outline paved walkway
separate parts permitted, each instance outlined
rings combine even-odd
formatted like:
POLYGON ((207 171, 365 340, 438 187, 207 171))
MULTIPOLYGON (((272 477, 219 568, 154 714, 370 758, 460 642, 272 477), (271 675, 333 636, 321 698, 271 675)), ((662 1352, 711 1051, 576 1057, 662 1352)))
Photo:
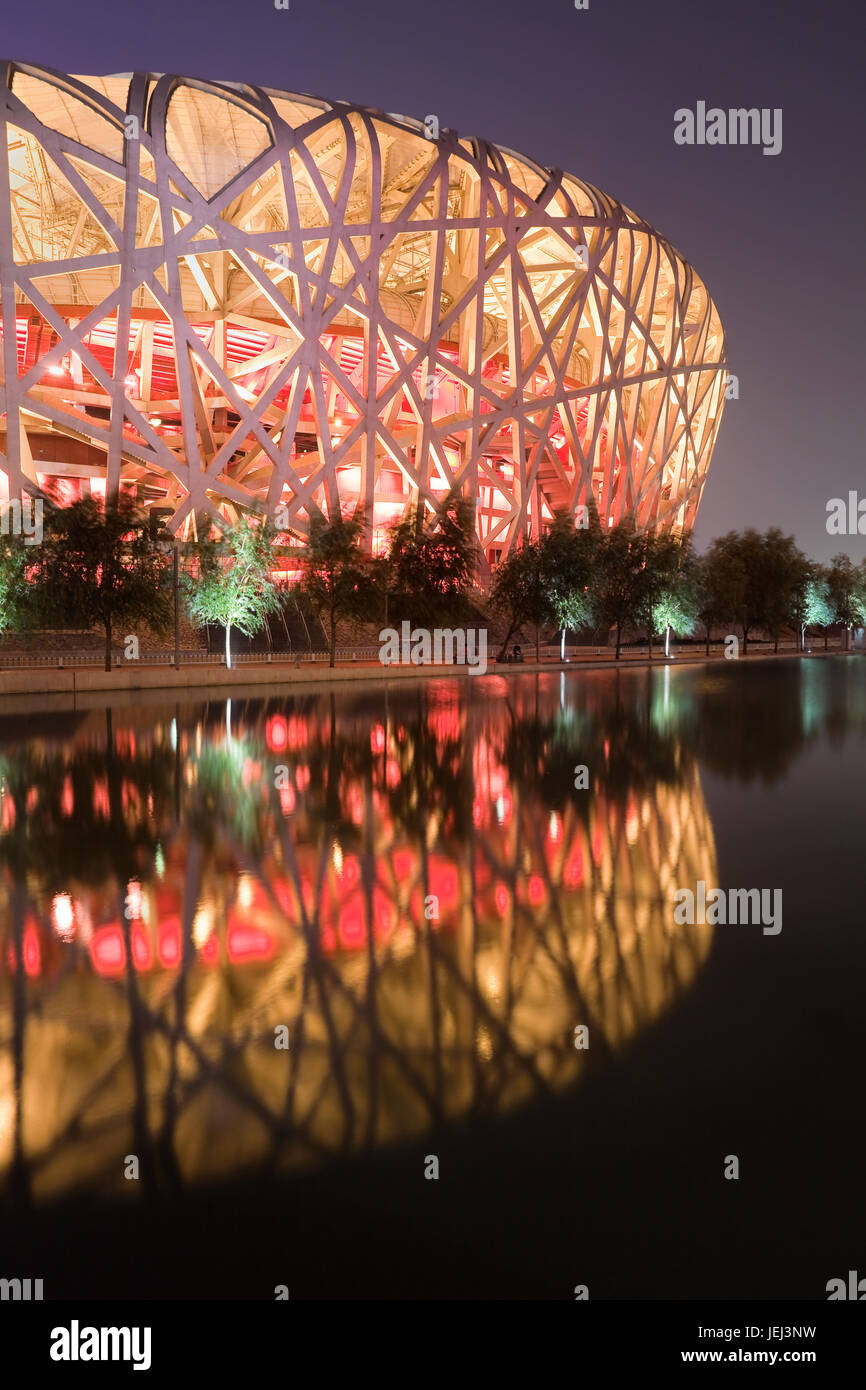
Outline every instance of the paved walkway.
MULTIPOLYGON (((80 698, 93 694, 184 690, 195 695, 222 693, 246 696, 263 688, 288 688, 341 685, 361 681, 394 681, 443 678, 478 679, 541 673, 554 674, 588 670, 694 665, 726 661, 721 648, 707 656, 697 649, 665 659, 662 653, 649 661, 643 648, 640 654, 623 653, 618 663, 612 653, 601 656, 586 650, 562 665, 559 661, 489 664, 483 676, 474 667, 441 665, 385 667, 374 661, 341 662, 333 669, 322 663, 248 663, 228 669, 218 666, 195 666, 175 668, 130 664, 107 672, 93 667, 65 668, 20 668, 0 671, 0 708, 9 709, 9 699, 23 708, 33 708, 33 695, 72 697, 73 708, 90 702, 80 698), (23 704, 13 697, 28 697, 23 704)), ((775 653, 763 650, 738 658, 742 661, 783 660, 798 656, 817 658, 840 655, 839 649, 816 648, 801 654, 789 649, 775 653)), ((68 698, 62 701, 63 707, 71 707, 68 698)))

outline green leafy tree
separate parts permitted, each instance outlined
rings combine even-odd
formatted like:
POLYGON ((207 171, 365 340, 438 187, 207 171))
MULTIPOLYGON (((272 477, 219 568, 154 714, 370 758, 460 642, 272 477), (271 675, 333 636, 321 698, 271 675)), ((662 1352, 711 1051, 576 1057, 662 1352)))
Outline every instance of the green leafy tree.
POLYGON ((224 625, 226 666, 231 669, 231 631, 234 626, 247 636, 253 636, 264 626, 269 614, 278 610, 281 599, 273 580, 275 533, 269 523, 245 515, 220 535, 204 537, 190 549, 190 561, 182 579, 182 589, 187 611, 193 622, 224 625))
POLYGON ((157 516, 142 511, 124 494, 103 508, 94 498, 84 498, 64 508, 56 508, 46 515, 43 540, 33 565, 31 602, 34 619, 46 627, 102 627, 105 637, 105 669, 110 671, 113 633, 125 626, 144 623, 159 635, 168 630, 172 614, 170 599, 160 583, 166 562, 164 529, 157 516))
POLYGON ((739 625, 742 631, 744 655, 748 650, 749 642, 757 631, 764 630, 777 641, 781 627, 793 619, 796 589, 802 578, 802 569, 805 559, 790 536, 786 536, 776 527, 762 534, 750 528, 742 532, 730 532, 714 541, 708 550, 704 574, 706 591, 705 598, 717 619, 739 625))
POLYGON ((866 573, 864 567, 855 565, 849 556, 843 553, 834 556, 827 572, 828 595, 835 621, 843 625, 847 635, 853 627, 866 623, 866 573))
POLYGON ((704 628, 706 653, 709 657, 713 630, 721 624, 732 622, 739 602, 739 593, 742 582, 742 575, 739 565, 735 563, 730 555, 717 541, 713 541, 705 554, 697 559, 695 571, 695 584, 697 615, 704 628))
POLYGON ((767 632, 774 639, 774 648, 777 652, 782 627, 794 624, 800 633, 802 610, 810 567, 808 559, 799 549, 791 536, 784 536, 774 528, 765 534, 761 581, 765 591, 765 624, 767 632))
POLYGON ((561 657, 564 661, 566 631, 578 631, 594 621, 592 582, 601 533, 597 521, 590 527, 576 527, 568 512, 557 512, 550 528, 540 541, 539 554, 541 584, 551 615, 561 629, 561 657))
POLYGON ((656 630, 665 634, 665 656, 670 656, 670 632, 681 638, 693 633, 699 619, 700 597, 699 564, 686 537, 680 545, 677 565, 672 575, 667 578, 652 609, 652 622, 656 630))
POLYGON ((834 608, 831 601, 829 584, 826 569, 817 565, 813 565, 805 586, 803 606, 801 617, 801 637, 804 645, 806 632, 809 628, 818 627, 823 630, 825 651, 828 645, 829 628, 835 620, 834 608))
POLYGON ((525 623, 534 625, 536 630, 536 648, 538 652, 540 626, 554 619, 554 610, 544 579, 541 542, 525 539, 512 547, 495 571, 489 597, 490 607, 504 617, 508 624, 498 658, 501 662, 505 657, 509 640, 517 629, 525 623))
POLYGON ((741 534, 733 531, 713 540, 707 555, 707 573, 712 595, 711 602, 722 622, 733 627, 739 625, 742 629, 744 653, 748 650, 749 636, 760 620, 760 601, 749 578, 750 559, 749 550, 757 554, 760 537, 753 529, 746 541, 741 534))
POLYGON ((682 622, 682 604, 679 594, 687 549, 681 539, 668 533, 650 534, 643 538, 644 563, 639 579, 639 612, 647 629, 649 658, 652 660, 653 635, 660 618, 664 618, 666 656, 669 652, 669 634, 671 623, 669 617, 682 622))
POLYGON ((311 522, 307 547, 303 553, 303 576, 300 589, 307 596, 327 631, 329 642, 329 665, 334 668, 338 625, 342 621, 362 621, 374 618, 379 600, 379 591, 373 566, 362 553, 359 544, 363 529, 359 520, 343 518, 330 522, 318 516, 311 522))
POLYGON ((34 562, 30 547, 25 545, 21 537, 13 535, 0 535, 0 636, 6 632, 18 630, 26 623, 28 591, 28 573, 34 562))
POLYGON ((458 494, 452 493, 446 500, 434 521, 426 526, 423 510, 415 508, 391 529, 387 561, 388 583, 397 600, 414 620, 436 623, 440 618, 452 619, 472 581, 477 559, 477 545, 473 513, 470 504, 458 494))
POLYGON ((600 620, 616 631, 616 660, 620 660, 623 629, 629 624, 640 622, 646 607, 644 572, 647 550, 647 536, 638 533, 629 519, 601 534, 597 555, 593 583, 593 598, 600 620))

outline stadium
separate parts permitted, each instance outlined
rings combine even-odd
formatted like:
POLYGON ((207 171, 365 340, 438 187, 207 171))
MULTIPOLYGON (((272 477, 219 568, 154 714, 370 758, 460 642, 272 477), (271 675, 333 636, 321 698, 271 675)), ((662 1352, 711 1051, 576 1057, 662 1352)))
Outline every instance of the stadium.
POLYGON ((424 120, 260 88, 141 73, 82 79, 16 62, 2 65, 9 178, 0 203, 4 415, 0 420, 0 500, 47 495, 65 501, 129 490, 187 540, 205 523, 252 510, 277 516, 300 541, 314 516, 363 515, 367 547, 379 554, 391 524, 417 505, 431 522, 446 498, 458 491, 474 506, 484 564, 494 567, 521 535, 539 535, 557 510, 680 533, 694 523, 724 405, 726 370, 724 333, 715 306, 697 273, 661 235, 625 206, 570 175, 424 120))

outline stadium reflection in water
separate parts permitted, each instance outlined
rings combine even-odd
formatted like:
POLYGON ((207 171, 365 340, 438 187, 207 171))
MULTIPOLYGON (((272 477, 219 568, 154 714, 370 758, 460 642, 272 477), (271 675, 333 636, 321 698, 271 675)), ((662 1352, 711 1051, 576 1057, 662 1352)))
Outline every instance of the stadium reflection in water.
POLYGON ((575 679, 550 675, 435 682, 241 702, 30 717, 17 732, 6 720, 2 754, 0 1029, 0 1177, 25 1199, 40 1202, 76 1189, 123 1190, 123 1156, 138 1154, 143 1188, 168 1190, 254 1171, 279 1172, 424 1133, 445 1118, 510 1111, 541 1093, 568 1087, 655 1020, 693 980, 710 948, 711 927, 674 927, 670 904, 675 885, 715 880, 715 849, 694 758, 669 715, 669 672, 575 679), (590 1050, 574 1047, 577 1024, 590 1026, 590 1050), (587 766, 590 790, 575 789, 576 766, 587 766))

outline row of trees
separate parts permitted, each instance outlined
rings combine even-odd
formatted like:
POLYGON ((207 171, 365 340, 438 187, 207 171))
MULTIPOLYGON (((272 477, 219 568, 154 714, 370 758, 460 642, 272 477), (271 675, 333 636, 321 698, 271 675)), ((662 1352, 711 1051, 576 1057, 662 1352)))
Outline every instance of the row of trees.
MULTIPOLYGON (((574 631, 615 631, 616 657, 629 630, 647 633, 651 654, 654 635, 687 637, 702 631, 708 649, 714 629, 740 629, 745 652, 758 631, 777 642, 784 627, 796 628, 802 645, 807 630, 840 624, 849 629, 866 622, 866 568, 839 554, 827 568, 813 563, 780 530, 729 532, 698 557, 687 538, 637 533, 632 525, 576 527, 569 516, 560 514, 543 537, 516 545, 495 572, 486 600, 505 625, 502 655, 518 628, 534 627, 537 649, 542 630, 574 631)), ((230 666, 232 628, 253 636, 283 601, 274 576, 281 558, 301 573, 300 587, 326 628, 332 666, 340 623, 382 620, 453 626, 464 618, 478 558, 473 513, 462 498, 453 496, 432 531, 417 511, 392 527, 387 555, 372 558, 362 550, 362 525, 354 519, 315 520, 303 549, 260 518, 243 517, 225 531, 184 546, 177 592, 191 621, 225 627, 226 661, 230 666)), ((126 496, 104 509, 91 498, 49 512, 41 545, 25 547, 17 537, 0 537, 0 629, 102 628, 108 670, 115 638, 141 623, 164 635, 172 621, 174 541, 152 513, 141 512, 126 496)))
POLYGON ((777 645, 783 628, 795 628, 801 647, 807 630, 840 624, 847 629, 866 623, 866 561, 858 567, 843 553, 825 567, 809 560, 790 537, 778 530, 731 532, 715 540, 703 555, 696 555, 689 541, 663 534, 639 534, 627 522, 604 531, 598 525, 577 531, 566 516, 559 516, 545 536, 514 548, 494 575, 490 598, 492 606, 507 616, 510 625, 506 643, 517 626, 557 627, 565 640, 565 631, 590 628, 615 629, 617 659, 627 629, 646 632, 651 656, 654 634, 663 634, 668 652, 671 631, 682 638, 702 632, 708 650, 714 629, 740 630, 744 649, 762 631, 777 645))
MULTIPOLYGON (((374 559, 363 553, 361 524, 353 519, 313 520, 306 546, 295 546, 267 520, 243 515, 234 525, 183 546, 177 585, 178 599, 192 622, 224 626, 226 663, 230 666, 232 629, 252 637, 284 601, 278 579, 280 561, 301 570, 300 591, 309 599, 328 635, 333 666, 339 623, 379 619, 392 602, 392 617, 433 624, 459 617, 461 603, 471 583, 477 557, 471 509, 457 496, 450 500, 434 532, 424 529, 420 514, 414 514, 393 527, 387 556, 374 559)), ((103 630, 106 669, 110 669, 114 641, 143 624, 160 637, 169 630, 174 614, 174 567, 178 555, 173 538, 153 513, 142 511, 124 494, 105 509, 91 497, 48 512, 40 545, 31 547, 16 536, 0 535, 0 632, 54 629, 103 630)))

